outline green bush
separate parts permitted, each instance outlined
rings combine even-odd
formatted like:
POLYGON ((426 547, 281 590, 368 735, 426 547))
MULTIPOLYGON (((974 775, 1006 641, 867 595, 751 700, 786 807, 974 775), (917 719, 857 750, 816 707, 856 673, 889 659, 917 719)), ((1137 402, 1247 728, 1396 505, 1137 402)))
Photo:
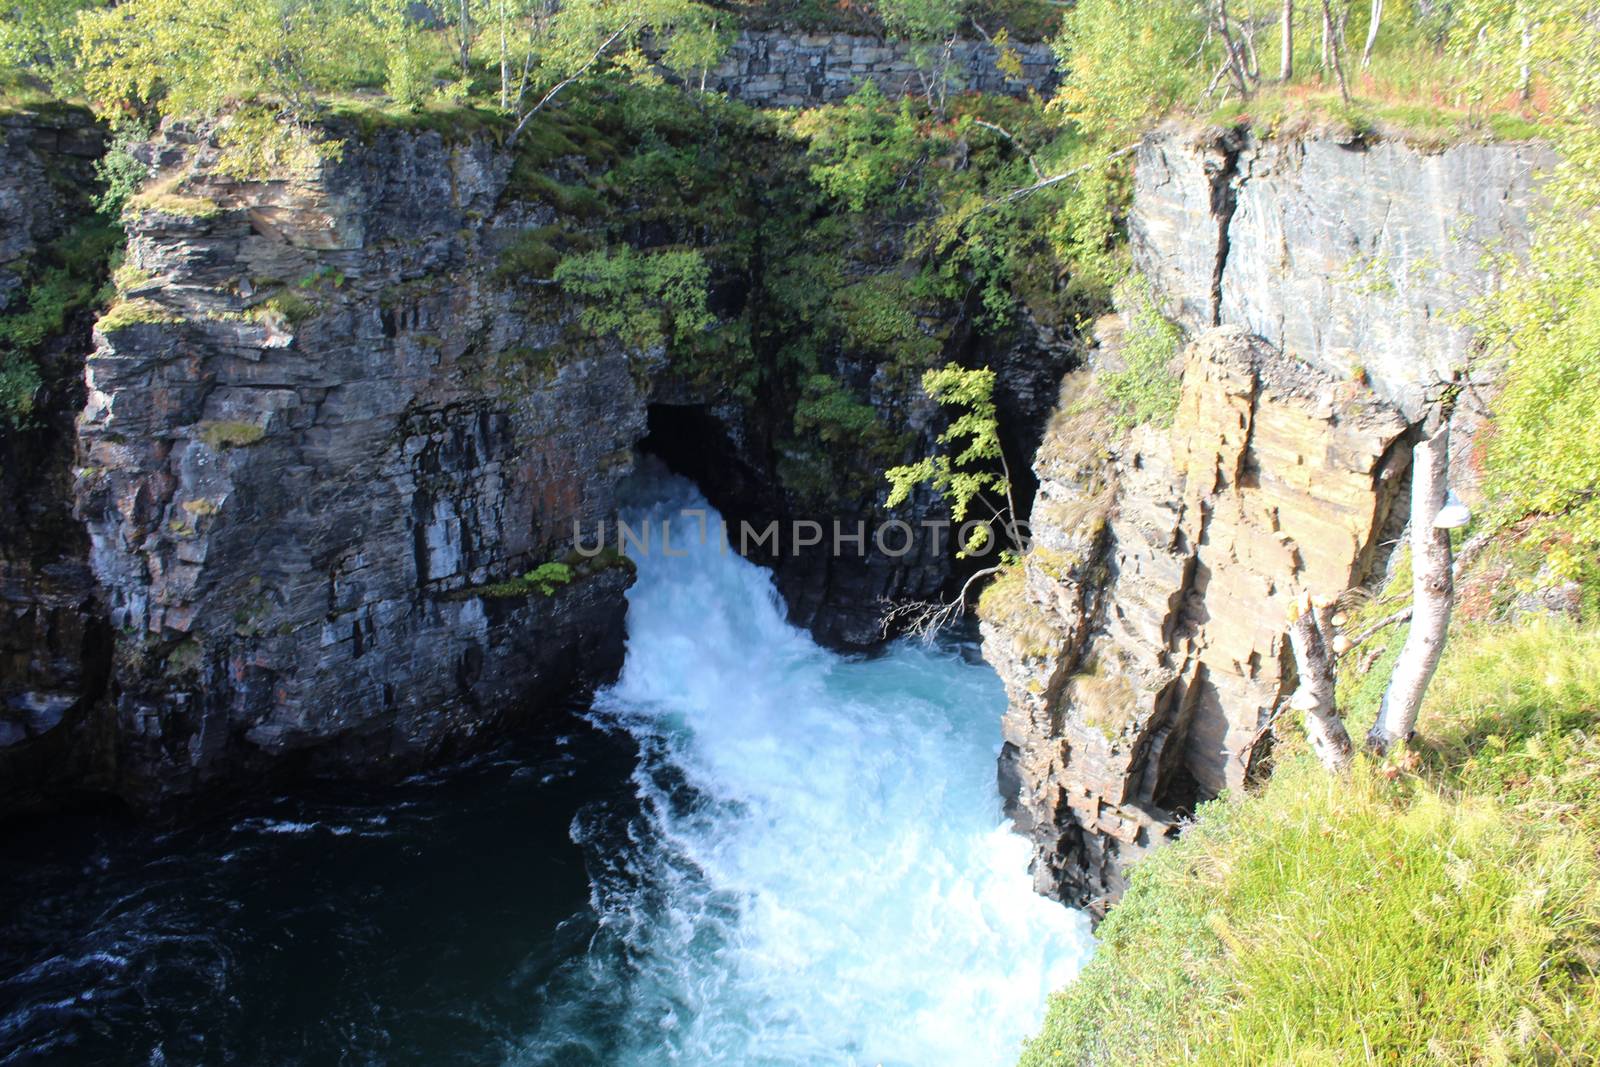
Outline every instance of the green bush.
POLYGON ((20 425, 29 418, 38 389, 43 385, 37 354, 39 348, 66 330, 73 316, 87 310, 105 298, 105 281, 114 255, 120 250, 122 237, 120 229, 95 216, 39 251, 37 260, 24 272, 25 288, 13 300, 12 309, 0 315, 0 427, 20 425))
POLYGON ((1182 334, 1175 325, 1164 318, 1156 306, 1149 283, 1140 276, 1131 276, 1120 289, 1130 321, 1123 337, 1122 351, 1123 369, 1100 375, 1099 384, 1111 407, 1111 422, 1119 431, 1143 424, 1162 426, 1171 422, 1181 396, 1181 377, 1175 366, 1182 334))
POLYGON ((716 323, 706 306, 709 270, 700 249, 636 251, 627 245, 613 249, 568 256, 557 265, 553 278, 566 291, 585 300, 583 324, 594 334, 614 336, 630 348, 645 349, 685 338, 716 323))

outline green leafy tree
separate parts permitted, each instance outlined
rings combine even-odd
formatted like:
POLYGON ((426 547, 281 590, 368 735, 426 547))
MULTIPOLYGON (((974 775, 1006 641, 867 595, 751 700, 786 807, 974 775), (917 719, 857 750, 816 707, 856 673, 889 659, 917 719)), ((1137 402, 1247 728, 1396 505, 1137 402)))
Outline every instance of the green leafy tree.
POLYGON ((1090 138, 1111 146, 1140 132, 1150 118, 1203 91, 1216 47, 1208 28, 1206 7, 1196 0, 1080 0, 1064 19, 1062 32, 1054 43, 1066 77, 1055 104, 1090 138))
POLYGON ((570 256, 558 263, 553 278, 567 292, 586 300, 582 322, 594 334, 612 336, 634 350, 689 340, 693 335, 708 329, 716 322, 706 306, 710 272, 701 251, 692 249, 637 251, 628 246, 570 256))
POLYGON ((912 55, 919 69, 922 93, 928 104, 938 113, 944 113, 950 92, 959 88, 959 80, 954 68, 954 46, 959 42, 961 29, 966 20, 965 3, 961 0, 877 0, 875 10, 889 35, 909 40, 914 44, 912 55))
POLYGON ((694 0, 570 0, 561 4, 538 3, 517 19, 522 32, 513 36, 509 30, 511 14, 506 8, 498 32, 502 34, 501 97, 518 118, 512 140, 521 135, 528 122, 573 84, 590 75, 608 70, 651 79, 656 63, 681 76, 703 71, 717 61, 729 36, 721 27, 715 9, 694 0), (511 72, 513 68, 519 69, 513 90, 511 72))
POLYGON ((917 192, 911 180, 931 154, 910 101, 889 102, 873 81, 867 81, 839 108, 819 108, 799 115, 793 121, 795 132, 809 140, 810 154, 819 160, 811 169, 812 180, 828 195, 856 213, 885 202, 905 202, 917 192))
POLYGON ((1181 344, 1181 330, 1161 314, 1151 284, 1141 275, 1133 274, 1119 285, 1119 304, 1128 310, 1129 322, 1122 343, 1123 369, 1101 373, 1100 386, 1111 405, 1111 424, 1121 431, 1142 424, 1168 425, 1175 413, 1181 396, 1181 380, 1173 365, 1181 344))
POLYGON ((254 106, 237 107, 218 133, 224 151, 218 167, 226 173, 247 174, 308 165, 337 153, 337 144, 326 141, 308 126, 317 111, 318 95, 349 86, 352 79, 351 52, 371 44, 375 27, 369 13, 329 0, 129 0, 114 7, 84 12, 75 24, 85 90, 103 113, 120 114, 130 105, 146 107, 165 117, 215 117, 239 102, 254 106))
POLYGON ((958 409, 958 413, 936 441, 944 450, 910 464, 893 467, 885 473, 891 487, 885 505, 892 508, 904 503, 918 485, 928 484, 946 500, 955 524, 966 523, 976 507, 982 520, 969 532, 960 549, 962 555, 981 553, 993 538, 992 524, 998 524, 1013 549, 1020 548, 1020 536, 1016 528, 1010 475, 1000 441, 997 409, 993 397, 996 376, 990 368, 967 369, 953 363, 925 373, 922 382, 924 392, 939 404, 958 409))
POLYGON ((1506 387, 1495 405, 1495 432, 1488 449, 1489 484, 1502 522, 1542 514, 1532 536, 1551 541, 1551 562, 1573 574, 1600 549, 1600 373, 1600 124, 1600 27, 1587 0, 1472 0, 1462 5, 1452 37, 1453 49, 1477 66, 1477 90, 1485 100, 1525 91, 1535 82, 1547 89, 1560 121, 1551 128, 1561 161, 1540 187, 1547 204, 1537 217, 1532 248, 1526 264, 1508 263, 1508 281, 1501 291, 1477 302, 1473 317, 1492 353, 1507 362, 1506 387))
POLYGON ((945 602, 916 602, 898 605, 884 619, 884 629, 901 628, 930 637, 962 615, 973 587, 1014 564, 1025 547, 1017 520, 1010 475, 999 436, 998 414, 993 398, 995 375, 991 368, 968 369, 952 363, 923 375, 924 392, 939 404, 957 409, 957 414, 936 440, 942 450, 909 464, 893 467, 885 473, 891 488, 885 503, 890 509, 906 502, 918 486, 928 485, 946 501, 953 523, 966 534, 958 549, 958 558, 989 553, 997 526, 1004 539, 998 562, 970 574, 956 595, 945 602))
POLYGON ((75 61, 70 30, 80 10, 97 5, 97 0, 0 0, 0 75, 8 70, 28 71, 56 84, 59 90, 70 90, 75 61))
POLYGON ((307 166, 337 155, 340 147, 317 132, 315 120, 329 97, 381 80, 393 103, 413 110, 433 99, 463 100, 474 85, 473 55, 489 58, 499 71, 499 103, 517 120, 509 139, 514 142, 534 116, 579 80, 609 72, 650 80, 660 66, 680 74, 706 69, 717 58, 726 39, 713 9, 694 0, 505 0, 483 9, 467 2, 453 9, 452 39, 462 46, 457 80, 444 78, 451 66, 440 35, 417 21, 407 0, 127 0, 117 6, 80 13, 68 38, 76 45, 85 91, 106 115, 122 115, 131 107, 173 117, 227 116, 219 128, 223 171, 240 175, 307 166))
POLYGON ((918 41, 942 41, 958 33, 966 17, 964 0, 878 0, 873 9, 890 35, 918 41))

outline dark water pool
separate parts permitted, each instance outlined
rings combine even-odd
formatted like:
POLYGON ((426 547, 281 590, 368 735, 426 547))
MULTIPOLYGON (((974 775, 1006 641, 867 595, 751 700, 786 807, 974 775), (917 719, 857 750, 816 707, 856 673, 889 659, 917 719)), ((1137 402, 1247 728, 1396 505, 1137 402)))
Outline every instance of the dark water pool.
POLYGON ((555 1004, 563 1013, 589 1010, 590 1049, 555 1054, 552 1063, 604 1062, 608 1010, 572 991, 597 926, 585 849, 573 840, 573 820, 623 830, 632 825, 634 746, 625 734, 601 732, 575 716, 556 733, 526 740, 476 761, 384 788, 331 790, 238 808, 180 829, 159 831, 118 816, 76 816, 0 833, 0 1064, 476 1064, 500 1062, 555 1004))

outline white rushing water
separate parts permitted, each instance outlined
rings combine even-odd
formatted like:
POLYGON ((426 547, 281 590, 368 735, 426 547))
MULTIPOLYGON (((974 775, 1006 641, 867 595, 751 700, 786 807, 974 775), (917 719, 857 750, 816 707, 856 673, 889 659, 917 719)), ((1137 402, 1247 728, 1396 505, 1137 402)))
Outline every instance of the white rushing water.
POLYGON ((1013 1063, 1023 1038, 1040 1024, 1049 992, 1073 978, 1093 947, 1086 917, 1032 893, 1026 842, 1005 827, 994 781, 1004 695, 993 671, 956 651, 903 643, 875 659, 846 658, 824 649, 788 623, 768 573, 708 539, 680 508, 710 508, 688 482, 661 477, 653 485, 662 502, 630 518, 649 518, 653 537, 629 596, 627 658, 620 680, 598 698, 596 714, 632 732, 644 752, 636 779, 644 812, 597 882, 596 899, 611 952, 593 951, 588 982, 604 987, 622 1047, 611 1044, 603 1059, 620 1064, 966 1067, 1013 1063), (673 557, 661 551, 660 531, 672 521, 673 557))

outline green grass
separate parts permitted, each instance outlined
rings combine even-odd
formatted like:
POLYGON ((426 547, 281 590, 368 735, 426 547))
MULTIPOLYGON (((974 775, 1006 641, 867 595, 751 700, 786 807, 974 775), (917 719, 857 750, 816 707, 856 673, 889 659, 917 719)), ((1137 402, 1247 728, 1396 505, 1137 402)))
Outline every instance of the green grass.
POLYGON ((1500 797, 1543 818, 1574 824, 1587 833, 1600 834, 1600 628, 1582 628, 1542 618, 1511 632, 1483 625, 1461 636, 1433 684, 1432 698, 1418 726, 1427 743, 1423 751, 1432 769, 1463 791, 1500 797))
MULTIPOLYGON (((1203 805, 1193 828, 1134 870, 1131 889, 1100 929, 1102 948, 1077 982, 1054 998, 1044 1030, 1026 1049, 1022 1064, 1482 1064, 1595 1062, 1600 1043, 1600 691, 1600 628, 1538 620, 1519 628, 1475 626, 1455 635, 1423 714, 1421 757, 1376 767, 1363 758, 1347 776, 1329 776, 1292 739, 1283 745, 1273 777, 1258 794, 1203 805)), ((1366 710, 1382 687, 1356 681, 1346 693, 1366 710)), ((1386 654, 1368 673, 1384 678, 1386 654)), ((1396 648, 1405 635, 1398 627, 1388 638, 1396 648)))
POLYGON ((1340 136, 1401 140, 1425 149, 1441 149, 1466 142, 1510 142, 1549 139, 1549 120, 1512 110, 1486 110, 1432 102, 1425 93, 1421 98, 1354 95, 1348 104, 1341 99, 1335 87, 1298 83, 1286 87, 1270 86, 1245 101, 1232 100, 1204 116, 1205 123, 1221 126, 1250 126, 1263 137, 1295 137, 1331 132, 1340 136))
POLYGON ((215 218, 223 210, 216 202, 204 197, 182 195, 170 192, 152 192, 136 195, 129 200, 129 207, 136 211, 148 211, 174 217, 201 219, 215 218))
POLYGON ((465 142, 482 132, 499 138, 508 133, 514 122, 507 114, 485 106, 447 101, 432 101, 417 109, 398 106, 379 93, 352 93, 331 95, 328 99, 328 125, 338 136, 351 138, 364 143, 371 143, 381 134, 390 130, 414 133, 437 132, 450 144, 465 142))
POLYGON ((584 556, 575 551, 568 552, 562 559, 547 561, 520 575, 498 582, 464 588, 447 594, 446 599, 459 600, 480 598, 498 600, 523 600, 538 596, 550 599, 562 589, 609 570, 623 570, 632 575, 635 571, 635 563, 615 549, 607 548, 591 556, 584 556))
MULTIPOLYGON (((1249 125, 1265 136, 1298 136, 1324 131, 1371 138, 1399 139, 1426 149, 1440 149, 1464 142, 1500 142, 1548 139, 1550 120, 1541 109, 1543 101, 1483 100, 1472 91, 1471 70, 1436 43, 1390 25, 1366 69, 1360 67, 1358 54, 1344 56, 1351 101, 1342 100, 1333 73, 1320 69, 1315 52, 1306 53, 1307 40, 1300 41, 1294 81, 1284 86, 1267 79, 1248 100, 1231 99, 1207 114, 1198 108, 1193 116, 1219 126, 1249 125)), ((1276 35, 1261 56, 1263 71, 1277 70, 1276 35)))

